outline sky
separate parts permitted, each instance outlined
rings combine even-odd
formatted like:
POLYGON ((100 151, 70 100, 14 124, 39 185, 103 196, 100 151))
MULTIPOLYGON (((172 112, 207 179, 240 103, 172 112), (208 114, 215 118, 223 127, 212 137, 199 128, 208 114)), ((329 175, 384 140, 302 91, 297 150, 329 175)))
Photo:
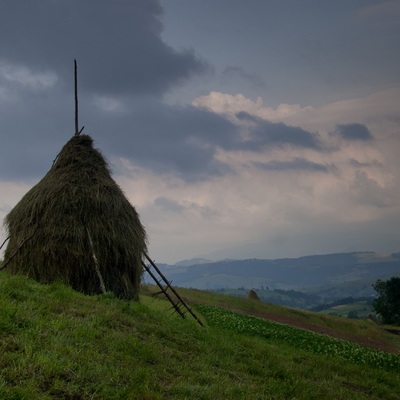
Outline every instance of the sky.
MULTIPOLYGON (((202 257, 212 259, 278 258, 352 251, 400 252, 400 1, 335 0, 1 0, 0 5, 0 221, 15 206, 22 196, 46 174, 60 149, 74 133, 73 59, 78 59, 79 123, 92 138, 110 165, 113 176, 140 215, 149 237, 149 255, 157 262, 171 264, 181 260, 202 257)), ((0 244, 8 236, 4 225, 0 229, 0 244)))

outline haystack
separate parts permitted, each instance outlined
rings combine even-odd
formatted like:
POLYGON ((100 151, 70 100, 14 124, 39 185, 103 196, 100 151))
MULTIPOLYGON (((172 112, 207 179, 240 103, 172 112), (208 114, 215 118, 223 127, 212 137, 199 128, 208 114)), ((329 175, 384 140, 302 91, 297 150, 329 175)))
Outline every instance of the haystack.
POLYGON ((7 269, 14 274, 24 274, 42 283, 60 281, 79 291, 89 294, 101 293, 105 289, 124 299, 137 299, 142 272, 142 258, 146 251, 146 233, 137 213, 114 180, 103 157, 99 151, 93 148, 93 141, 89 135, 75 135, 64 146, 53 166, 43 179, 28 192, 6 217, 5 222, 10 238, 5 254, 5 260, 17 250, 7 269))
POLYGON ((248 298, 254 300, 260 301, 260 299, 258 295, 254 289, 250 289, 248 293, 248 298))

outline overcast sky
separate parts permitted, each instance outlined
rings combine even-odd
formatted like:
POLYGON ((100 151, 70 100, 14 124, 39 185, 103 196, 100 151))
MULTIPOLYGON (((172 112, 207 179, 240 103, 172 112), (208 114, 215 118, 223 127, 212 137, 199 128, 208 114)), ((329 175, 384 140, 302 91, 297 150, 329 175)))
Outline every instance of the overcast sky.
MULTIPOLYGON (((150 256, 159 262, 173 263, 179 260, 201 256, 212 259, 231 258, 273 258, 348 251, 400 252, 400 1, 334 0, 1 0, 0 5, 0 216, 1 220, 29 189, 45 175, 59 150, 74 133, 73 60, 78 59, 80 122, 110 164, 114 177, 138 211, 149 235, 150 256)), ((5 229, 0 228, 0 242, 7 236, 5 229)))

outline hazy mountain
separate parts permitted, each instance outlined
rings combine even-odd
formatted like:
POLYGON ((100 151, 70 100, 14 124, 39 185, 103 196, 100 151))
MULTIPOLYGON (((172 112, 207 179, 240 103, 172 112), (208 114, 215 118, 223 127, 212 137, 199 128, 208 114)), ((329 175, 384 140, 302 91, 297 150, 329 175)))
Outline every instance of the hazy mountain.
POLYGON ((349 291, 353 290, 358 284, 371 287, 371 282, 393 276, 400 276, 400 260, 399 253, 387 254, 380 254, 372 252, 355 252, 353 253, 339 253, 323 255, 313 255, 304 257, 277 259, 272 260, 264 259, 228 260, 213 262, 203 259, 186 260, 173 265, 160 264, 159 268, 175 286, 212 290, 223 288, 262 288, 306 291, 316 287, 335 287, 340 286, 351 288, 343 291, 344 296, 349 291))
POLYGON ((212 261, 207 259, 201 258, 194 258, 192 259, 180 261, 174 264, 175 266, 180 267, 184 267, 196 265, 208 264, 214 262, 212 261))

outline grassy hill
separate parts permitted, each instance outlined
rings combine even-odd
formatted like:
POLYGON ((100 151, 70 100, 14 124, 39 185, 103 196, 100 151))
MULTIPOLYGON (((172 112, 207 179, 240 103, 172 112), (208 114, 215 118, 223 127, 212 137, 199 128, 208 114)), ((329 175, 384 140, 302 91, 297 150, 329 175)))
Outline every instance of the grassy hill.
MULTIPOLYGON (((371 300, 361 300, 357 301, 356 300, 346 303, 329 306, 329 305, 319 307, 318 310, 320 312, 338 316, 359 319, 366 318, 370 315, 373 315, 375 312, 371 300)), ((344 302, 347 299, 343 299, 344 302)))
POLYGON ((391 334, 369 321, 356 321, 271 305, 251 300, 186 289, 179 290, 208 327, 202 328, 189 318, 185 320, 171 313, 169 303, 151 296, 152 287, 144 288, 140 303, 121 301, 110 295, 84 296, 60 284, 42 285, 28 279, 0 273, 0 399, 6 399, 253 399, 397 399, 400 388, 398 376, 400 371, 399 336, 391 334))

